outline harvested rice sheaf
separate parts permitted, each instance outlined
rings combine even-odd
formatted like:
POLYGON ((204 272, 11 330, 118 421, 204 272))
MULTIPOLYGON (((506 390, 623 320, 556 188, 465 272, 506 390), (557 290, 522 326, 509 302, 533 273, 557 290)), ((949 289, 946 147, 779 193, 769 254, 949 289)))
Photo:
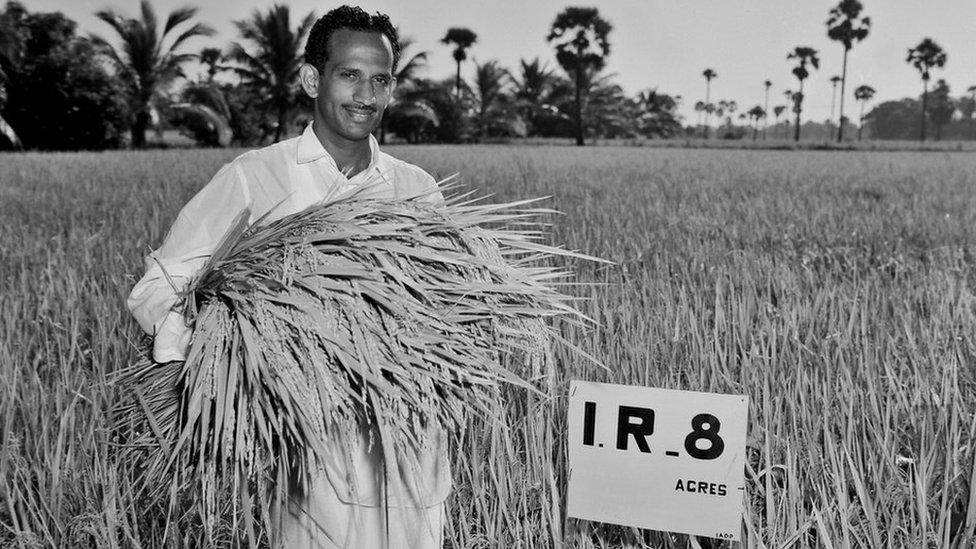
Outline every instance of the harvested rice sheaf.
POLYGON ((364 198, 362 193, 350 193, 270 223, 260 220, 248 229, 244 214, 184 293, 185 316, 195 327, 187 362, 161 365, 145 361, 126 370, 118 382, 134 395, 117 410, 116 429, 127 432, 129 450, 140 454, 142 479, 146 489, 171 493, 188 488, 201 490, 208 517, 218 515, 214 494, 221 479, 231 478, 240 493, 255 491, 255 478, 281 486, 302 478, 342 440, 351 440, 366 428, 377 433, 385 457, 410 458, 437 429, 461 430, 467 414, 491 415, 499 409, 500 383, 513 383, 533 391, 532 379, 551 369, 551 343, 560 341, 552 320, 587 322, 572 306, 572 299, 553 288, 567 274, 551 266, 553 255, 585 256, 540 244, 535 220, 548 210, 528 209, 529 202, 493 205, 458 198, 435 203, 416 198, 397 201, 364 198))

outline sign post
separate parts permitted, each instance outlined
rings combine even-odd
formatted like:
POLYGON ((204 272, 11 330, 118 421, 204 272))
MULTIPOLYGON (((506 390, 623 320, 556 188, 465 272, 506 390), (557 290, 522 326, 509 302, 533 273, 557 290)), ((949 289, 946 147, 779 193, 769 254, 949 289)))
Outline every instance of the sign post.
POLYGON ((748 400, 746 396, 695 392, 577 381, 572 381, 570 386, 569 417, 569 471, 568 514, 573 517, 636 527, 739 541, 742 513, 748 400))

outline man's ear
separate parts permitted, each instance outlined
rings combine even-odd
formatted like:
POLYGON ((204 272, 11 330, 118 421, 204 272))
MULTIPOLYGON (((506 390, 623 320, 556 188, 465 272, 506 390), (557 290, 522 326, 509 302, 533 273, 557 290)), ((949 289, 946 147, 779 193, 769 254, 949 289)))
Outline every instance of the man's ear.
POLYGON ((299 80, 302 88, 307 95, 312 98, 316 98, 318 94, 319 72, 315 67, 307 63, 303 63, 299 69, 299 80))

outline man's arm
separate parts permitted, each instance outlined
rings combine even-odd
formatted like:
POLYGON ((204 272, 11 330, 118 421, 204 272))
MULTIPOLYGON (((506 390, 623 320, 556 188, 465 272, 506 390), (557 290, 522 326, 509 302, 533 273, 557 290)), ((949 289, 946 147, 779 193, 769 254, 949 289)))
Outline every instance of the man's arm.
POLYGON ((132 290, 127 300, 127 306, 145 332, 154 336, 153 358, 157 362, 184 360, 192 329, 186 326, 185 320, 179 310, 178 294, 205 263, 238 215, 251 207, 251 200, 238 164, 233 162, 224 166, 201 191, 196 194, 181 210, 161 246, 145 258, 145 273, 132 290))

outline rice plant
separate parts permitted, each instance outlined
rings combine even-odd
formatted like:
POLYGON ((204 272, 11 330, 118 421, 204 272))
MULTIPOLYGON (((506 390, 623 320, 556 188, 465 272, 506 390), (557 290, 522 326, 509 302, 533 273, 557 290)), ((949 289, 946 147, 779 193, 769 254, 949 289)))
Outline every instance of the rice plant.
MULTIPOLYGON (((454 446, 455 489, 450 499, 449 547, 552 547, 558 539, 573 547, 650 547, 727 546, 701 539, 574 521, 564 516, 566 396, 568 380, 577 378, 750 395, 750 420, 744 529, 747 547, 968 547, 976 529, 974 485, 976 385, 973 294, 976 233, 976 158, 952 153, 683 150, 636 148, 417 147, 392 151, 443 176, 460 171, 466 187, 495 195, 498 202, 550 195, 551 242, 615 262, 603 266, 567 257, 555 264, 588 283, 572 290, 582 311, 601 327, 590 332, 562 325, 561 336, 607 365, 608 371, 590 368, 579 355, 558 351, 553 375, 538 380, 541 393, 506 390, 503 410, 509 426, 472 419, 454 446)), ((143 153, 7 155, 0 164, 0 361, 0 543, 27 546, 160 546, 167 536, 165 515, 139 506, 132 471, 115 462, 107 415, 119 398, 108 382, 116 371, 138 358, 138 329, 124 310, 123 298, 140 273, 141 256, 158 243, 177 210, 234 151, 156 151, 143 153)))

